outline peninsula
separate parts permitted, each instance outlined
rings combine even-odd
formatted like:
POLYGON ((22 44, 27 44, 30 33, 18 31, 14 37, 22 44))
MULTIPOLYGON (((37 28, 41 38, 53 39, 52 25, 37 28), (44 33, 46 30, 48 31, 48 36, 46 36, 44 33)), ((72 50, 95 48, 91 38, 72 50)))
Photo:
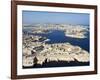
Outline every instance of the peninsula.
POLYGON ((89 62, 89 53, 81 48, 82 47, 76 46, 75 46, 67 42, 66 43, 62 43, 48 44, 42 41, 39 40, 43 39, 41 40, 46 40, 46 38, 44 37, 38 36, 28 35, 24 35, 23 42, 23 66, 27 67, 29 66, 33 66, 37 64, 43 65, 42 64, 44 63, 54 61, 58 62, 61 61, 66 61, 66 65, 68 61, 69 62, 73 61, 84 62, 89 62))

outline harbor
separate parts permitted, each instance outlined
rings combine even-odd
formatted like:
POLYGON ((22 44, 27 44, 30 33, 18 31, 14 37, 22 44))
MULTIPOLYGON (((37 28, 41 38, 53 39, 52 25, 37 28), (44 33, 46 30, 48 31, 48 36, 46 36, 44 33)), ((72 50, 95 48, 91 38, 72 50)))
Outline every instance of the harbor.
MULTIPOLYGON (((48 37, 41 35, 44 34, 44 35, 51 34, 55 29, 56 33, 58 31, 62 31, 64 33, 65 37, 67 36, 72 38, 79 39, 84 39, 88 37, 85 35, 89 30, 85 27, 81 25, 66 25, 58 24, 60 25, 56 24, 56 25, 54 24, 50 25, 50 24, 48 25, 44 24, 46 25, 42 25, 36 24, 38 25, 35 25, 31 27, 24 27, 23 32, 23 67, 25 68, 29 67, 33 67, 33 68, 38 65, 40 66, 38 67, 44 67, 42 66, 46 67, 49 63, 48 68, 50 65, 50 63, 52 67, 53 65, 51 63, 59 64, 57 63, 61 64, 60 65, 64 63, 65 66, 65 63, 68 67, 68 64, 73 66, 77 63, 76 67, 78 65, 80 66, 84 64, 85 65, 89 65, 89 58, 90 60, 89 54, 90 56, 89 51, 85 50, 79 46, 78 45, 74 45, 67 41, 63 42, 62 41, 59 39, 58 41, 60 40, 60 42, 58 42, 49 43, 50 41, 52 42, 52 39, 49 39, 48 37), (46 66, 44 66, 45 64, 46 66)), ((58 36, 60 37, 60 35, 58 32, 58 36)), ((66 39, 61 39, 64 40, 66 39)), ((57 34, 56 35, 57 37, 57 34)))

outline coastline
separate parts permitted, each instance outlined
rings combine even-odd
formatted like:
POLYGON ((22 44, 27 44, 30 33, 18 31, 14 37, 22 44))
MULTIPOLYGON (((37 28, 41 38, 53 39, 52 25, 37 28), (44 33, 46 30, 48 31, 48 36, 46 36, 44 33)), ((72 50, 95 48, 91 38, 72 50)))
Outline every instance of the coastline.
MULTIPOLYGON (((28 67, 37 65, 41 65, 48 64, 52 62, 58 63, 61 62, 66 62, 66 65, 71 62, 72 63, 74 64, 75 62, 84 64, 85 65, 84 63, 89 63, 89 52, 88 52, 80 47, 81 46, 76 46, 69 43, 68 42, 64 43, 55 43, 51 44, 45 43, 51 40, 47 38, 40 35, 31 35, 28 33, 37 34, 47 34, 53 32, 50 30, 60 30, 64 32, 65 36, 74 37, 72 38, 82 39, 86 38, 85 34, 86 34, 87 29, 83 27, 77 26, 71 26, 71 27, 67 25, 66 25, 62 27, 61 25, 57 25, 55 28, 53 24, 50 28, 50 26, 42 27, 41 26, 30 28, 32 30, 28 30, 28 32, 23 33, 24 37, 23 35, 23 65, 24 67, 28 67)), ((26 31, 28 28, 27 26, 26 31)))

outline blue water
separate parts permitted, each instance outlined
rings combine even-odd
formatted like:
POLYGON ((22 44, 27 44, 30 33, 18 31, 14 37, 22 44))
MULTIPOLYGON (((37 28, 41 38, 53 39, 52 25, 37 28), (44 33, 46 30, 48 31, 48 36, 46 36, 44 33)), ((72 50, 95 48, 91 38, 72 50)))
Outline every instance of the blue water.
POLYGON ((47 38, 51 40, 47 42, 45 42, 50 44, 57 43, 63 43, 67 42, 73 44, 71 45, 79 46, 83 49, 89 52, 89 32, 86 34, 87 38, 80 39, 78 38, 74 38, 65 36, 64 32, 60 30, 54 30, 50 33, 42 34, 32 34, 35 35, 39 35, 47 38))
POLYGON ((77 38, 73 38, 65 36, 64 32, 62 31, 53 31, 53 32, 47 35, 47 39, 48 38, 52 41, 47 42, 50 43, 61 43, 68 42, 72 44, 72 45, 76 45, 79 46, 84 49, 88 51, 89 53, 89 32, 86 36, 88 37, 87 38, 81 39, 77 38))

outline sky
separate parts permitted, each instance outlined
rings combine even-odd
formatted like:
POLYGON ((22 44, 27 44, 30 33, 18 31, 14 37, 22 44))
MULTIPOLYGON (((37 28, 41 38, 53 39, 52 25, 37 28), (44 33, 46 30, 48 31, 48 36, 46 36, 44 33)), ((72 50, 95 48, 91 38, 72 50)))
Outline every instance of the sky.
POLYGON ((89 21, 90 23, 89 19, 90 15, 86 13, 75 13, 61 12, 53 12, 39 11, 23 11, 22 14, 22 23, 25 24, 31 24, 29 25, 36 23, 44 23, 42 24, 46 23, 59 24, 76 24, 89 25, 89 21))

